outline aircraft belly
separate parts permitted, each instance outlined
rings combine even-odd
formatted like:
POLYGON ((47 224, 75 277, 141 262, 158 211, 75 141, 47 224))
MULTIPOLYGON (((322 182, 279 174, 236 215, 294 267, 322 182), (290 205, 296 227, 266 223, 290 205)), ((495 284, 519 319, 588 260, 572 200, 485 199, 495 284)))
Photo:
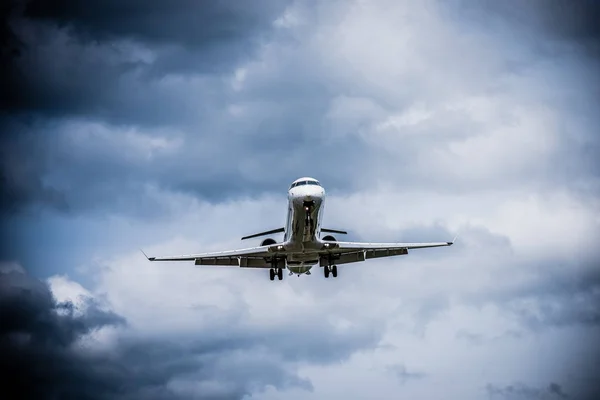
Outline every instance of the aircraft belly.
POLYGON ((319 258, 319 254, 317 253, 292 253, 287 256, 287 260, 288 264, 302 263, 307 264, 314 264, 318 263, 319 258))
POLYGON ((307 264, 301 263, 295 264, 291 264, 287 263, 287 269, 291 272, 297 274, 303 274, 307 272, 312 268, 314 264, 307 264))
POLYGON ((313 266, 319 262, 319 257, 317 253, 298 253, 294 254, 289 254, 286 265, 288 270, 294 273, 298 273, 299 274, 308 272, 313 266))

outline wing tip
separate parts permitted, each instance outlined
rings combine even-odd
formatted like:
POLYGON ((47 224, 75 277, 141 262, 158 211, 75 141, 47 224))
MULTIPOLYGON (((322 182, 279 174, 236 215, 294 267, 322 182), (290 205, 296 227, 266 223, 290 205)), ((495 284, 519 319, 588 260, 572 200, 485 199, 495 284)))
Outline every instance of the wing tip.
POLYGON ((452 241, 446 243, 450 246, 453 245, 455 242, 458 236, 457 234, 453 239, 452 241))
POLYGON ((140 248, 140 250, 145 257, 146 257, 148 261, 155 261, 156 257, 148 257, 144 251, 140 248))

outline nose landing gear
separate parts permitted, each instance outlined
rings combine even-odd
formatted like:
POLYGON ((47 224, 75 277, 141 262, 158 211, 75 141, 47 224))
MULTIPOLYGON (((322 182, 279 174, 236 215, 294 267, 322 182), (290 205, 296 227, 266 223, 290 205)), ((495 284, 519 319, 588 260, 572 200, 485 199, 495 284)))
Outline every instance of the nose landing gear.
POLYGON ((303 205, 305 212, 305 229, 308 229, 308 231, 312 230, 313 226, 313 221, 311 217, 311 213, 313 208, 315 204, 313 200, 309 200, 311 201, 305 201, 304 200, 303 205))
POLYGON ((315 204, 314 200, 306 200, 308 201, 304 201, 303 204, 305 211, 311 211, 315 204))

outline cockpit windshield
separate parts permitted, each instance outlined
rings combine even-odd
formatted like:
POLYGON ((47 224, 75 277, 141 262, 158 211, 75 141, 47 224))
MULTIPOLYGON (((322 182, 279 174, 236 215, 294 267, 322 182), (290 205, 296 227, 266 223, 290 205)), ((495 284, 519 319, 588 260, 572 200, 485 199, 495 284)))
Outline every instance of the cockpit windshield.
POLYGON ((300 181, 296 182, 291 185, 290 189, 296 187, 296 186, 307 185, 312 185, 321 186, 319 182, 318 181, 310 180, 306 180, 304 181, 300 181))

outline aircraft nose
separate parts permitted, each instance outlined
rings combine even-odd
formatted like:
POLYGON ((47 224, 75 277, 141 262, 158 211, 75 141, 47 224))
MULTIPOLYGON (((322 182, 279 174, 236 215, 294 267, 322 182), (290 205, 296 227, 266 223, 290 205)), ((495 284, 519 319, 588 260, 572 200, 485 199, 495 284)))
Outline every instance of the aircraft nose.
POLYGON ((293 192, 291 193, 294 198, 300 201, 317 201, 321 199, 324 195, 324 190, 318 186, 306 185, 306 186, 294 188, 293 192))
POLYGON ((304 191, 305 192, 301 194, 304 198, 304 200, 317 200, 321 199, 323 195, 323 191, 322 188, 315 186, 311 186, 313 187, 306 187, 304 191))

